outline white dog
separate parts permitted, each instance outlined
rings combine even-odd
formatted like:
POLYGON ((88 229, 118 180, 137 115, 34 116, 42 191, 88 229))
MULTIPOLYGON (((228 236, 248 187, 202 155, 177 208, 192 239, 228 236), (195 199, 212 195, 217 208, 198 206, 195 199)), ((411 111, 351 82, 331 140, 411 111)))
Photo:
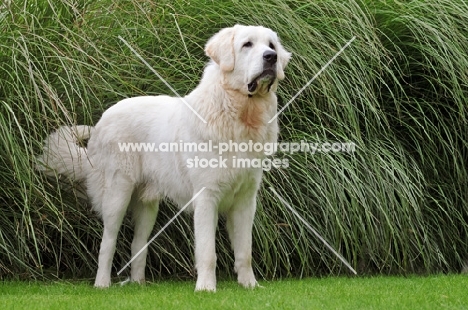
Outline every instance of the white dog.
MULTIPOLYGON (((75 181, 84 180, 94 209, 102 215, 104 228, 95 283, 95 287, 108 287, 111 282, 111 270, 118 232, 127 209, 131 209, 135 226, 134 237, 131 248, 133 257, 146 243, 156 220, 159 201, 165 197, 182 206, 204 187, 204 191, 193 201, 195 241, 195 257, 197 273, 196 290, 216 291, 216 275, 215 232, 219 213, 224 214, 227 220, 227 228, 234 252, 238 282, 245 287, 255 287, 257 283, 251 265, 252 226, 256 205, 256 196, 262 176, 262 168, 236 167, 233 158, 252 159, 263 159, 264 153, 251 151, 229 150, 222 155, 228 159, 225 167, 213 168, 188 167, 187 161, 194 158, 209 160, 219 158, 218 150, 207 151, 193 150, 186 152, 126 152, 119 149, 119 143, 153 143, 157 145, 173 142, 201 143, 210 141, 214 144, 229 141, 239 143, 271 143, 277 141, 278 126, 276 120, 268 124, 277 112, 277 99, 275 94, 278 80, 284 79, 284 69, 291 56, 281 45, 275 32, 264 27, 237 25, 231 28, 222 29, 208 41, 205 51, 212 61, 205 68, 203 77, 199 86, 183 99, 164 96, 146 96, 125 99, 108 109, 94 128, 86 126, 62 127, 45 140, 44 154, 39 157, 41 169, 48 173, 60 173, 75 181), (87 148, 79 147, 76 141, 88 138, 87 148), (190 105, 206 122, 202 121, 186 104, 190 105)), ((144 282, 147 249, 131 263, 131 281, 144 282)))

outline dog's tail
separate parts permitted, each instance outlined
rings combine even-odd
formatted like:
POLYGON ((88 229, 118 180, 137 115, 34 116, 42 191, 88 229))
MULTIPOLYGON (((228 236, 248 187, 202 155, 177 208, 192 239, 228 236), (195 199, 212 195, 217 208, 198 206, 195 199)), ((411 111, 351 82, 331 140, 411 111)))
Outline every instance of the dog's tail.
POLYGON ((87 155, 86 148, 82 146, 84 140, 89 139, 93 131, 93 127, 81 125, 71 127, 65 126, 61 127, 46 138, 44 142, 43 153, 37 157, 37 169, 49 176, 54 176, 57 174, 67 177, 70 182, 81 182, 85 180, 90 163, 87 155))

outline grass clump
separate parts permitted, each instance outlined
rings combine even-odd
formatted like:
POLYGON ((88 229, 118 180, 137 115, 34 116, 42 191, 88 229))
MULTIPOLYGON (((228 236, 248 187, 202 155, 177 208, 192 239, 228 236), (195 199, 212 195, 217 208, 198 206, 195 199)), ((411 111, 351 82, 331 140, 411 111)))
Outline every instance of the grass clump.
POLYGON ((0 285, 3 294, 0 304, 4 309, 12 308, 59 309, 108 309, 141 307, 146 308, 155 307, 165 309, 257 309, 261 308, 284 309, 448 309, 465 307, 468 301, 465 291, 468 279, 461 275, 439 276, 425 277, 381 277, 352 279, 339 277, 328 278, 261 282, 262 288, 247 290, 232 282, 220 281, 216 294, 206 293, 193 293, 194 284, 186 281, 168 281, 141 286, 137 285, 114 286, 106 290, 95 290, 87 283, 64 283, 42 283, 10 282, 0 285))
MULTIPOLYGON (((102 226, 77 189, 65 189, 59 179, 50 180, 34 171, 35 159, 47 134, 62 124, 94 124, 106 108, 125 97, 147 94, 170 94, 169 90, 117 38, 122 35, 183 96, 197 85, 206 59, 202 49, 208 38, 221 28, 238 23, 264 25, 278 32, 285 47, 294 55, 278 93, 280 105, 284 105, 352 36, 358 37, 345 52, 280 115, 281 141, 352 142, 357 145, 354 153, 316 153, 278 154, 290 160, 290 168, 267 172, 259 198, 254 234, 254 261, 257 274, 264 278, 348 273, 341 263, 280 203, 268 188, 272 186, 362 274, 381 273, 390 274, 459 271, 468 253, 468 138, 467 101, 468 61, 466 57, 468 12, 462 1, 413 1, 403 4, 397 1, 322 1, 307 3, 288 1, 203 2, 102 1, 60 2, 19 0, 3 4, 0 15, 0 158, 3 168, 0 172, 0 277, 41 278, 90 275, 94 274, 102 226)), ((191 277, 193 240, 190 215, 179 218, 150 248, 148 271, 153 278, 164 276, 191 277)), ((219 229, 218 265, 221 273, 232 274, 232 259, 224 228, 219 229)), ((130 223, 125 221, 115 259, 116 269, 128 261, 131 232, 130 223)), ((162 208, 155 230, 164 225, 174 213, 175 207, 162 208)))

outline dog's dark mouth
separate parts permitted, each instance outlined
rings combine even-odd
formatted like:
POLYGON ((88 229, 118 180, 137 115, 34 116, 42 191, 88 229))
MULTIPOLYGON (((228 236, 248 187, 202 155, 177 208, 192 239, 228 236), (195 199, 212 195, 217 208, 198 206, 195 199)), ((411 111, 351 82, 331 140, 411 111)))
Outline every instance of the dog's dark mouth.
POLYGON ((268 84, 268 92, 276 77, 276 73, 273 69, 268 69, 264 71, 250 82, 247 86, 248 86, 248 91, 251 93, 255 92, 260 84, 268 84))

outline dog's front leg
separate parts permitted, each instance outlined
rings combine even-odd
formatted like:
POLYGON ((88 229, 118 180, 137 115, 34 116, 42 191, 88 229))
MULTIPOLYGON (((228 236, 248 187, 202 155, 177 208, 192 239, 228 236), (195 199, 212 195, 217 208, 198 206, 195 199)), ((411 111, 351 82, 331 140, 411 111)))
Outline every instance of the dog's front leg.
POLYGON ((195 291, 216 291, 216 263, 215 238, 218 216, 217 204, 206 189, 194 202, 194 221, 195 243, 195 264, 197 271, 197 281, 195 291))
POLYGON ((251 196, 243 197, 242 196, 227 214, 227 220, 226 225, 234 252, 235 260, 235 270, 238 276, 238 283, 247 288, 253 288, 258 285, 253 272, 252 265, 252 229, 256 205, 256 198, 255 193, 251 196))

